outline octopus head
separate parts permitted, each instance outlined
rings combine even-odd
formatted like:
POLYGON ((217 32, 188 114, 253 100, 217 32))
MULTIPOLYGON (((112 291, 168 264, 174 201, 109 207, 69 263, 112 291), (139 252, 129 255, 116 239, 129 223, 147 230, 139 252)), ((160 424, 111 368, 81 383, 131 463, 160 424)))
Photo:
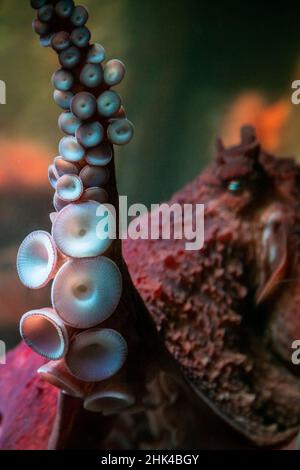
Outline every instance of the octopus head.
POLYGON ((241 131, 241 144, 227 149, 219 140, 215 160, 203 175, 204 195, 207 211, 207 240, 201 257, 202 277, 204 284, 201 288, 199 302, 205 305, 204 312, 198 311, 197 319, 202 320, 206 334, 202 349, 199 343, 194 353, 199 357, 196 368, 192 367, 197 384, 212 401, 214 407, 236 428, 257 444, 268 445, 284 440, 300 426, 300 367, 292 364, 293 342, 300 339, 300 317, 299 313, 300 295, 299 237, 300 231, 300 168, 290 159, 273 157, 262 150, 251 127, 244 127, 241 131))
MULTIPOLYGON (((138 275, 135 282, 156 323, 166 347, 181 368, 198 397, 204 399, 216 413, 240 433, 258 445, 274 445, 291 437, 300 428, 300 367, 292 364, 293 342, 300 339, 300 277, 299 273, 300 195, 300 168, 292 159, 276 158, 263 151, 251 127, 244 127, 241 132, 241 144, 226 149, 222 142, 218 141, 216 157, 210 165, 197 179, 175 195, 171 202, 190 203, 205 203, 205 246, 200 251, 186 251, 182 240, 147 241, 149 266, 134 266, 138 275), (160 262, 153 263, 159 253, 160 262)), ((128 248, 136 252, 141 248, 130 243, 128 248)))

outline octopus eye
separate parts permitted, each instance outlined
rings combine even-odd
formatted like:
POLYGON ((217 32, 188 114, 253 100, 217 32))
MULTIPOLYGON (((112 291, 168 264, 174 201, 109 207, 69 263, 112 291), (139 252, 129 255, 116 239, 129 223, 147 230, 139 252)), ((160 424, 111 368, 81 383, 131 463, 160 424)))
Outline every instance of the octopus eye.
POLYGON ((232 180, 228 183, 227 187, 230 192, 235 193, 239 192, 243 187, 242 182, 239 180, 232 180))

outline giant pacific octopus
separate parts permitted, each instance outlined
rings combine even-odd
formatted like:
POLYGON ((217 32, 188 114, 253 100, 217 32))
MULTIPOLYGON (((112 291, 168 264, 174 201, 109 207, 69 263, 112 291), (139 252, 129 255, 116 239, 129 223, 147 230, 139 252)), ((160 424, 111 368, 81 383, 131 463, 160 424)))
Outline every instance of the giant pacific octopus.
MULTIPOLYGON (((293 341, 300 338, 298 271, 299 243, 299 183, 300 169, 292 159, 273 157, 262 150, 251 127, 244 127, 241 132, 241 144, 227 149, 219 140, 215 160, 199 177, 172 197, 170 203, 205 203, 205 244, 201 251, 185 251, 184 240, 127 240, 123 242, 123 252, 135 289, 128 276, 126 290, 133 295, 128 317, 138 335, 135 362, 151 371, 146 381, 144 373, 135 378, 142 390, 142 406, 133 414, 124 413, 116 418, 83 411, 78 400, 61 394, 59 406, 61 411, 53 428, 62 427, 63 447, 78 445, 78 423, 93 422, 89 427, 95 435, 86 440, 102 449, 111 438, 111 446, 139 447, 180 446, 216 447, 278 446, 293 438, 300 426, 300 389, 299 370, 291 362, 291 346, 293 341), (75 417, 70 430, 62 426, 67 415, 75 417), (131 430, 131 442, 125 437, 127 429, 131 430), (149 314, 157 329, 152 328, 149 314), (135 290, 136 289, 144 301, 144 306, 135 290), (179 402, 184 408, 184 413, 180 412, 179 402), (147 354, 147 362, 141 364, 147 354), (139 429, 136 437, 133 429, 139 429)), ((22 344, 9 355, 8 364, 1 372, 1 391, 0 406, 2 418, 1 446, 5 448, 42 448, 47 446, 56 412, 56 390, 36 377, 34 372, 43 361, 22 344), (36 436, 37 422, 43 431, 36 436)))
MULTIPOLYGON (((94 412, 87 404, 95 383, 82 384, 66 370, 63 361, 53 366, 66 381, 54 381, 61 391, 49 384, 49 369, 42 368, 43 373, 35 373, 46 362, 22 343, 8 355, 8 364, 0 368, 0 449, 20 449, 193 448, 252 448, 260 446, 276 448, 294 447, 293 440, 300 428, 300 369, 291 362, 293 340, 300 339, 299 295, 300 168, 292 159, 274 157, 263 150, 251 126, 241 128, 241 144, 227 148, 219 139, 214 160, 198 177, 171 198, 168 205, 205 204, 205 245, 199 250, 185 250, 186 239, 164 239, 161 231, 159 239, 116 240, 108 250, 108 257, 114 261, 122 276, 123 288, 120 301, 113 315, 101 323, 101 328, 121 332, 129 346, 127 360, 118 372, 95 385, 101 399, 93 402, 94 412), (117 403, 120 396, 127 406, 121 411, 117 403)), ((106 188, 108 200, 116 207, 118 198, 113 157, 108 164, 110 178, 106 188)), ((43 19, 53 11, 49 6, 39 14, 43 19)), ((81 97, 82 86, 77 84, 75 71, 75 88, 81 97)), ((68 34, 57 29, 60 41, 68 34)), ((145 224, 149 215, 143 215, 138 223, 145 224)), ((34 26, 44 32, 39 21, 34 26)), ((48 44, 49 36, 40 39, 48 44)), ((55 207, 59 215, 62 208, 55 207)))
POLYGON ((295 432, 299 426, 299 371, 291 362, 291 343, 300 336, 299 303, 299 168, 292 159, 275 158, 262 150, 251 127, 244 127, 241 132, 241 145, 225 149, 220 140, 215 160, 196 180, 174 196, 169 203, 203 202, 205 206, 205 248, 197 252, 186 252, 181 241, 138 241, 125 243, 124 252, 134 283, 144 300, 168 349, 199 398, 207 401, 215 412, 253 442, 260 445, 280 442, 295 432), (146 264, 142 254, 145 249, 148 255, 146 264))

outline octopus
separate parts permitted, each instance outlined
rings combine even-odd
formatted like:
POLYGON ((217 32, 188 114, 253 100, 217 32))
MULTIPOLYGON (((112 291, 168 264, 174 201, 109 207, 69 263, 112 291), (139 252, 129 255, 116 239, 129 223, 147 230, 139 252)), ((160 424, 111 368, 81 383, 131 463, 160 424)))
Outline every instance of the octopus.
MULTIPOLYGON (((241 130, 240 144, 226 148, 220 138, 217 142, 215 155, 209 166, 194 180, 173 196, 168 205, 204 204, 205 235, 203 249, 186 251, 184 239, 163 239, 161 223, 159 239, 115 240, 108 252, 121 274, 123 285, 119 303, 112 315, 101 323, 103 329, 120 331, 129 346, 125 364, 113 375, 96 384, 84 384, 71 377, 60 361, 54 366, 34 352, 23 342, 8 355, 8 366, 0 368, 0 449, 140 449, 295 448, 294 440, 300 429, 300 368, 292 363, 293 342, 300 339, 299 241, 300 237, 300 168, 291 158, 278 158, 264 151, 256 137, 254 128, 246 125, 241 130), (59 390, 57 379, 54 386, 49 377, 54 371, 61 380, 59 390), (99 402, 87 403, 95 387, 99 402), (126 405, 121 408, 118 403, 121 396, 126 405)), ((116 205, 118 196, 113 157, 108 166, 110 178, 106 188, 108 199, 116 205)), ((49 41, 40 19, 36 26, 44 44, 49 41)), ((139 224, 146 223, 151 213, 140 218, 139 224)), ((62 95, 56 94, 56 100, 61 103, 62 95)), ((59 214, 66 209, 55 207, 59 214)), ((43 18, 51 13, 45 10, 43 18)))

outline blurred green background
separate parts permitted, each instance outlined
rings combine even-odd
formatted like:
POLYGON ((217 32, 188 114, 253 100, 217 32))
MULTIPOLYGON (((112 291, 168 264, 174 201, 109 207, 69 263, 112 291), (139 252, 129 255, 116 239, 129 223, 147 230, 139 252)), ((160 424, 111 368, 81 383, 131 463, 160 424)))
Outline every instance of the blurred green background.
MULTIPOLYGON (((297 78, 297 66, 300 50, 300 34, 299 23, 300 3, 290 7, 285 3, 243 2, 239 1, 215 2, 204 0, 83 0, 90 13, 89 25, 94 42, 100 42, 105 46, 108 58, 119 58, 127 65, 127 76, 120 88, 129 119, 135 124, 135 138, 127 147, 117 149, 117 171, 120 194, 127 194, 130 202, 143 202, 149 204, 164 200, 199 173, 211 156, 216 138, 228 109, 240 94, 248 90, 257 90, 270 104, 290 95, 291 81, 297 78)), ((57 58, 51 50, 42 48, 31 28, 34 13, 29 6, 29 0, 0 0, 0 79, 7 83, 7 104, 0 107, 0 157, 3 165, 15 156, 1 142, 30 141, 44 149, 42 158, 50 162, 57 153, 57 147, 61 134, 57 126, 59 111, 52 98, 51 75, 57 67, 57 58)), ((23 191, 13 182, 0 187, 1 234, 0 239, 1 258, 0 285, 15 288, 13 260, 17 244, 34 228, 49 228, 48 213, 51 208, 51 192, 48 187, 23 191)), ((18 309, 32 302, 32 295, 16 292, 22 299, 16 308, 2 296, 0 315, 0 338, 6 338, 10 345, 15 344, 18 309)), ((283 149, 290 152, 298 147, 297 127, 298 121, 294 119, 290 127, 296 130, 285 142, 283 149)), ((31 163, 20 156, 19 169, 21 173, 31 163)))

